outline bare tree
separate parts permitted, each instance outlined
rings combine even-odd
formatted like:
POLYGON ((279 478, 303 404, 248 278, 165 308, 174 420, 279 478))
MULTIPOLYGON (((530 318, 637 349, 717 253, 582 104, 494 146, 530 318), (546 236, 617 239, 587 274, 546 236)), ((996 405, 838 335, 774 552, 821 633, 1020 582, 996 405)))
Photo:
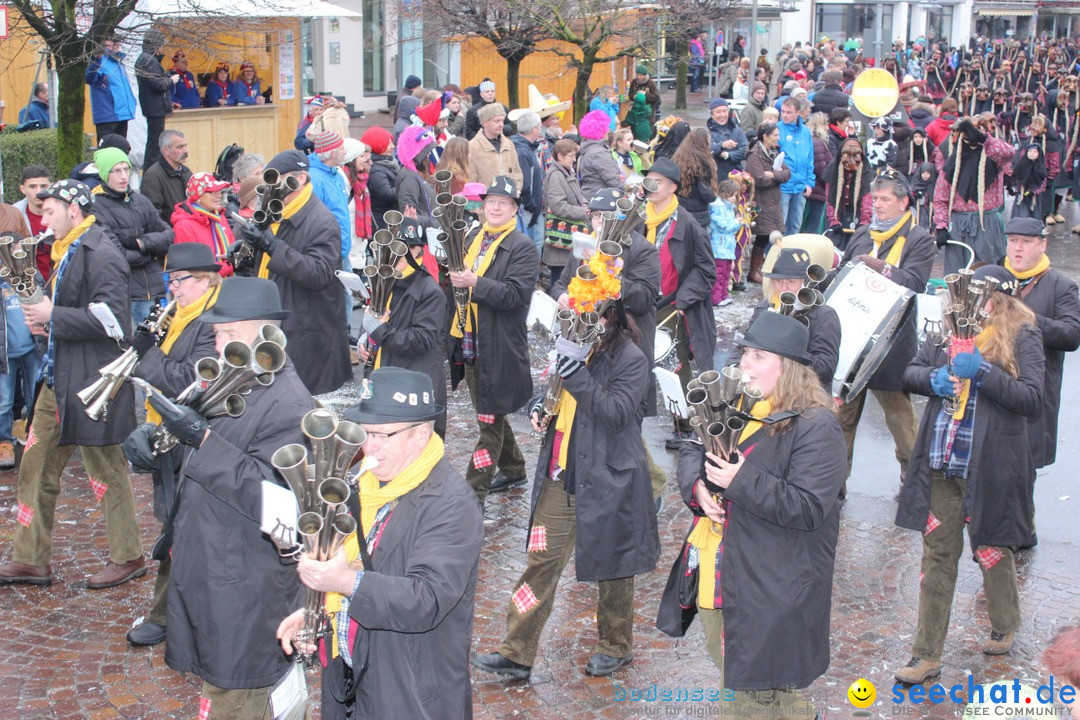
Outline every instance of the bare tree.
MULTIPOLYGON (((711 22, 719 22, 730 16, 740 5, 740 0, 670 0, 665 6, 663 20, 665 31, 674 42, 674 53, 677 60, 675 109, 686 109, 686 79, 689 62, 689 41, 694 33, 704 31, 711 22)), ((712 72, 712 58, 706 53, 705 62, 706 72, 712 72)))

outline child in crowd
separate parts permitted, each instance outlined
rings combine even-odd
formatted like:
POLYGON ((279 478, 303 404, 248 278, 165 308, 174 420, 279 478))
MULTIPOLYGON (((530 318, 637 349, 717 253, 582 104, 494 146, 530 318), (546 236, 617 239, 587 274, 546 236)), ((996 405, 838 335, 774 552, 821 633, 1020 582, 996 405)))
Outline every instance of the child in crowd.
POLYGON ((713 306, 722 307, 732 303, 732 299, 729 295, 729 285, 732 267, 734 263, 736 245, 735 234, 741 226, 741 220, 736 212, 736 207, 739 185, 735 180, 725 179, 719 183, 717 199, 709 204, 710 216, 710 237, 716 269, 716 278, 711 295, 713 306))
MULTIPOLYGON (((10 469, 15 467, 13 423, 13 411, 16 388, 20 386, 16 379, 21 375, 24 412, 29 415, 34 405, 34 396, 40 361, 37 345, 25 321, 19 297, 6 280, 0 280, 0 290, 3 296, 4 312, 1 322, 5 325, 3 333, 0 337, 4 362, 0 376, 0 469, 10 469)), ((39 275, 38 282, 44 284, 39 275)))
POLYGON ((874 173, 880 172, 886 167, 896 168, 898 155, 898 146, 893 137, 893 127, 891 119, 887 117, 880 117, 872 123, 874 137, 867 140, 866 145, 866 155, 869 166, 874 173))
POLYGON ((932 214, 933 196, 936 179, 936 171, 932 162, 923 162, 918 167, 912 178, 912 195, 915 201, 913 208, 917 224, 927 229, 932 229, 930 223, 932 214))

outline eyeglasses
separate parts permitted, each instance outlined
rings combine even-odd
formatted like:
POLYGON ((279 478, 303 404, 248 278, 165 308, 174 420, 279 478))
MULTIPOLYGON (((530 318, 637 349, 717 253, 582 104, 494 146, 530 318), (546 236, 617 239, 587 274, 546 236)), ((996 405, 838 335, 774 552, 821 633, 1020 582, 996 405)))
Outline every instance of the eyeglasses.
POLYGON ((171 288, 176 288, 180 286, 184 280, 188 279, 193 277, 193 275, 190 274, 182 276, 176 278, 170 276, 167 281, 167 285, 171 288))
POLYGON ((365 443, 374 440, 381 443, 395 436, 419 426, 424 423, 416 423, 392 432, 383 432, 368 430, 365 428, 366 434, 365 443))

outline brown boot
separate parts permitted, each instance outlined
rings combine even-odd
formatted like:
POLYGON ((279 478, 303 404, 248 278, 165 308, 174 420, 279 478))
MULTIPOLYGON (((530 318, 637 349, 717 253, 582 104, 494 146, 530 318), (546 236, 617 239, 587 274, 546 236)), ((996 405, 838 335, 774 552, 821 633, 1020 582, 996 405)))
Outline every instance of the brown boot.
POLYGON ((51 583, 53 578, 50 565, 38 566, 17 562, 11 562, 0 566, 0 584, 22 584, 47 585, 51 583))
POLYGON ((918 684, 935 677, 939 676, 942 668, 942 661, 928 660, 916 657, 912 657, 910 661, 895 673, 895 678, 898 682, 911 685, 918 684))
POLYGON ((1015 632, 1004 634, 992 631, 989 639, 984 645, 982 650, 984 654, 991 655, 1003 655, 1008 653, 1011 649, 1015 640, 1015 632))
POLYGON ((87 589, 102 589, 116 586, 146 574, 147 570, 144 557, 141 557, 123 564, 108 562, 105 569, 89 577, 87 584, 87 589))
POLYGON ((4 442, 0 442, 0 470, 14 468, 16 464, 15 461, 14 449, 11 443, 6 441, 4 442))
POLYGON ((749 283, 761 284, 763 280, 762 272, 762 268, 765 260, 766 254, 765 250, 755 247, 752 251, 749 270, 746 278, 749 283))

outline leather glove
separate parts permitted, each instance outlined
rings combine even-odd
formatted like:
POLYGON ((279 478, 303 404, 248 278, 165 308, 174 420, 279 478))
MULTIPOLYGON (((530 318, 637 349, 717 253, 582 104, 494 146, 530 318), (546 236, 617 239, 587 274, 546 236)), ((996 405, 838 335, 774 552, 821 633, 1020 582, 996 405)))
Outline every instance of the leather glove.
POLYGON ((243 239, 252 245, 256 249, 272 255, 279 242, 276 236, 267 228, 261 228, 252 223, 246 223, 240 226, 240 232, 243 239))
POLYGON ((944 248, 950 239, 951 239, 948 230, 944 228, 940 228, 935 231, 935 243, 940 248, 944 248))
POLYGON ((930 381, 931 390, 936 396, 944 398, 953 396, 954 387, 948 369, 943 366, 937 369, 931 376, 930 381))
POLYGON ((131 343, 131 346, 139 357, 141 359, 150 348, 157 345, 157 337, 146 327, 141 324, 135 330, 131 343))
POLYGON ((559 355, 556 360, 555 368, 557 373, 565 380, 570 378, 585 367, 585 363, 581 360, 575 360, 565 356, 559 355))
POLYGON ((158 460, 152 449, 150 439, 157 427, 151 423, 144 423, 136 428, 126 439, 123 444, 123 451, 125 458, 129 460, 135 469, 144 472, 150 472, 158 468, 158 460))
POLYGON ((859 255, 856 259, 861 261, 871 269, 878 273, 883 273, 886 263, 883 259, 865 255, 859 255))
POLYGON ((970 119, 964 119, 959 126, 965 141, 971 144, 983 144, 987 139, 987 134, 983 131, 977 128, 970 119))
POLYGON ((162 417, 162 424, 177 438, 180 443, 196 448, 200 447, 209 426, 209 421, 190 407, 177 405, 155 392, 148 395, 149 402, 162 417))
POLYGON ((983 357, 976 347, 969 353, 965 352, 959 353, 954 357, 952 362, 953 374, 957 378, 974 379, 982 367, 983 357))
POLYGON ((830 234, 835 237, 842 237, 843 233, 843 226, 838 223, 833 225, 829 229, 830 234))

